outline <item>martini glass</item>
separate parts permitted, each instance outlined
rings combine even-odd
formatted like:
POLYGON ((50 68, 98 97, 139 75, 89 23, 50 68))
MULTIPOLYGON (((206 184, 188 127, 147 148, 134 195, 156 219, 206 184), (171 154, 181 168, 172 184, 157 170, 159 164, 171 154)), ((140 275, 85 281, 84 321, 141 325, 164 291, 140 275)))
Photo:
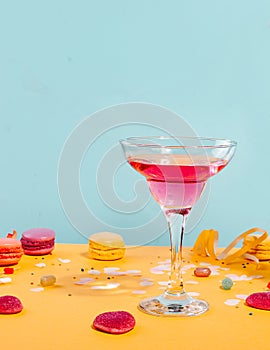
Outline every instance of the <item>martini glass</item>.
POLYGON ((208 310, 209 306, 206 301, 194 299, 185 291, 182 274, 183 250, 183 240, 186 220, 192 208, 202 194, 208 179, 221 171, 229 162, 233 156, 236 146, 236 142, 224 139, 189 137, 174 137, 160 136, 148 137, 132 137, 120 141, 127 161, 134 169, 145 177, 152 195, 163 211, 167 220, 170 236, 171 260, 171 270, 167 287, 163 294, 143 300, 139 303, 139 309, 149 314, 159 316, 193 316, 201 314, 208 310))

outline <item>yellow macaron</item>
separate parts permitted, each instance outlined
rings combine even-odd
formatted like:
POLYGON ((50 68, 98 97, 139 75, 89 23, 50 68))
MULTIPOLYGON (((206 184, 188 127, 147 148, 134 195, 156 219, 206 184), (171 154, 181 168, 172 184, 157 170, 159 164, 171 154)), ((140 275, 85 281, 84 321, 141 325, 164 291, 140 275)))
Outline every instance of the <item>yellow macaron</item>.
MULTIPOLYGON (((266 260, 270 260, 270 237, 267 237, 267 238, 250 249, 247 253, 251 254, 258 258, 261 261, 266 260)), ((243 245, 253 242, 259 236, 255 235, 252 235, 254 236, 248 236, 244 238, 243 245)))
POLYGON ((101 232, 93 234, 89 237, 89 257, 92 259, 108 261, 113 260, 117 260, 123 258, 125 253, 125 244, 123 239, 121 235, 115 233, 107 232, 101 232))

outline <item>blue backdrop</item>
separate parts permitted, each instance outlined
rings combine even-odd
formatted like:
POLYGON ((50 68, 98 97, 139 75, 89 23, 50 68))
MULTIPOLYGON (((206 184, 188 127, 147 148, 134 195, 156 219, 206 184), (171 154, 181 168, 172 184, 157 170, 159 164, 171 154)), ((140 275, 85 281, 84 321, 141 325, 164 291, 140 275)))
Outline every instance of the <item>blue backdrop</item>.
MULTIPOLYGON (((199 135, 232 138, 239 142, 237 152, 229 167, 212 181, 210 197, 204 216, 186 240, 186 244, 192 244, 198 233, 205 228, 216 228, 220 234, 220 245, 228 244, 236 235, 253 226, 257 226, 268 229, 270 225, 269 194, 269 149, 270 105, 269 93, 270 71, 270 4, 268 0, 247 1, 220 0, 159 1, 155 0, 59 1, 13 1, 1 2, 0 19, 1 52, 0 59, 0 150, 1 158, 0 193, 0 232, 2 237, 14 227, 20 232, 27 228, 39 226, 51 227, 56 230, 58 242, 85 242, 85 238, 70 223, 62 208, 57 189, 57 171, 59 158, 65 142, 72 131, 85 117, 111 105, 130 102, 145 102, 160 105, 174 111, 185 119, 199 135)), ((149 244, 168 244, 168 235, 165 233, 149 244)), ((117 185, 119 191, 129 187, 127 175, 117 185)), ((110 223, 110 211, 107 207, 106 220, 110 223)), ((96 198, 90 198, 88 205, 96 204, 96 198)), ((122 215, 121 224, 125 225, 126 215, 122 215)), ((93 226, 91 233, 103 228, 93 226)), ((82 188, 86 187, 84 177, 82 173, 82 188)))

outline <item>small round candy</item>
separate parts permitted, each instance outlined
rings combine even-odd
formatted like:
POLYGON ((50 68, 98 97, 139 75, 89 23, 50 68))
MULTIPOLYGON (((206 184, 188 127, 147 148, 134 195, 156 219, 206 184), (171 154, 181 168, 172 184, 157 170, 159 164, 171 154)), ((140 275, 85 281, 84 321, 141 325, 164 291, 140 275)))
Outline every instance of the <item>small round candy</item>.
POLYGON ((197 277, 207 277, 211 274, 211 270, 209 268, 205 267, 197 267, 194 271, 194 275, 197 277))
POLYGON ((222 288, 225 290, 229 290, 231 289, 233 285, 233 281, 229 278, 227 277, 228 278, 224 278, 222 282, 222 288))
POLYGON ((41 286, 46 287, 46 286, 50 286, 54 284, 55 284, 56 280, 56 277, 53 275, 45 275, 41 277, 40 282, 41 286))

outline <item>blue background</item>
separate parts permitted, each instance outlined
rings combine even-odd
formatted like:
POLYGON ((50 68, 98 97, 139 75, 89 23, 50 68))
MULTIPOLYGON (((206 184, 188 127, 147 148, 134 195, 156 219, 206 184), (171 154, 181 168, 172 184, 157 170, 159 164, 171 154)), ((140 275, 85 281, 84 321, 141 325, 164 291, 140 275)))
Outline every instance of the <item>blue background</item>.
MULTIPOLYGON (((270 71, 270 4, 268 0, 174 1, 128 0, 102 1, 17 1, 1 2, 0 17, 1 54, 0 59, 0 157, 1 163, 0 186, 0 232, 2 236, 15 227, 19 233, 28 228, 39 226, 51 227, 56 230, 58 242, 85 242, 85 238, 74 228, 65 215, 59 199, 57 185, 57 173, 58 161, 65 141, 74 128, 86 117, 107 106, 134 101, 152 103, 166 107, 182 116, 199 135, 230 138, 238 141, 237 153, 229 167, 212 182, 209 204, 204 216, 191 235, 187 236, 186 244, 191 244, 203 228, 216 228, 220 234, 220 245, 228 244, 236 235, 249 228, 259 226, 268 230, 270 225, 269 200, 269 148, 270 104, 269 93, 270 71)), ((168 235, 164 234, 151 244, 168 244, 168 235)), ((120 186, 127 186, 123 180, 120 186)))

